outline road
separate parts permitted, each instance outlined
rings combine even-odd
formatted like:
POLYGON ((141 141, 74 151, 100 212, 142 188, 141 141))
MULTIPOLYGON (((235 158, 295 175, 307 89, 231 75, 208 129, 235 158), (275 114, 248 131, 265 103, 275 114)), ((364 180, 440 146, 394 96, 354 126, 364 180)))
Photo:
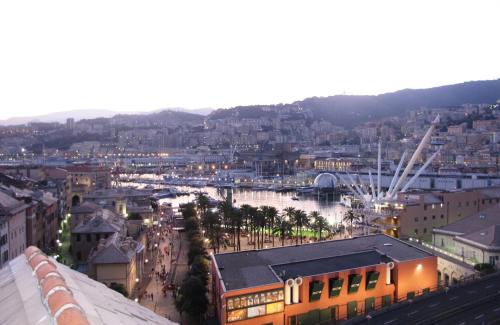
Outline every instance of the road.
POLYGON ((402 303, 401 307, 394 306, 394 309, 373 314, 371 319, 367 319, 365 316, 344 322, 344 324, 379 324, 383 325, 410 324, 420 325, 433 324, 455 324, 459 325, 480 324, 500 324, 500 274, 495 274, 482 279, 478 281, 472 282, 460 287, 451 288, 447 293, 442 292, 434 294, 416 300, 410 303, 402 303))

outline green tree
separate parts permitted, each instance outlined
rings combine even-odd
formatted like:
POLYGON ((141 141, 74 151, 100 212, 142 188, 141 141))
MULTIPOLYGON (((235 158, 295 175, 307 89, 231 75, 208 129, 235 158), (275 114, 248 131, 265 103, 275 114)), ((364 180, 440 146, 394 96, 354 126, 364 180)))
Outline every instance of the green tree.
POLYGON ((353 210, 352 209, 348 209, 350 210, 346 211, 343 217, 343 221, 350 224, 350 231, 349 229, 350 236, 352 236, 353 230, 353 226, 354 222, 359 222, 360 220, 360 219, 359 215, 355 214, 353 210))
POLYGON ((189 275, 183 282, 177 296, 175 304, 180 313, 185 312, 196 322, 200 322, 207 310, 208 306, 207 290, 202 280, 198 276, 189 275))
MULTIPOLYGON (((291 207, 288 207, 283 210, 283 216, 285 216, 288 221, 293 225, 294 225, 293 219, 294 221, 295 208, 291 207)), ((297 242, 298 244, 298 233, 296 232, 295 234, 297 242)))
POLYGON ((286 237, 291 235, 293 229, 292 224, 288 221, 286 217, 278 215, 276 218, 273 230, 273 234, 278 235, 280 235, 279 236, 281 240, 282 246, 284 246, 285 239, 286 237))
POLYGON ((309 216, 311 220, 313 220, 312 226, 315 231, 319 234, 319 241, 323 240, 322 239, 322 235, 323 231, 327 231, 329 230, 329 226, 328 221, 324 217, 320 215, 318 211, 312 211, 309 216))
POLYGON ((203 216, 202 222, 203 226, 206 230, 206 236, 209 240, 214 253, 218 253, 223 236, 222 222, 220 216, 216 213, 212 211, 208 210, 203 216))
POLYGON ((206 195, 202 193, 198 193, 197 195, 196 202, 200 218, 201 217, 206 213, 209 208, 209 199, 206 195))
POLYGON ((111 284, 110 282, 109 288, 116 291, 120 293, 126 297, 128 297, 128 294, 126 289, 124 285, 121 283, 112 282, 111 284))
MULTIPOLYGON (((303 239, 303 228, 309 226, 310 222, 308 215, 302 210, 295 210, 292 221, 296 229, 296 232, 300 234, 300 242, 302 245, 303 239)), ((298 244, 298 237, 296 243, 298 244)))
POLYGON ((140 214, 136 212, 132 213, 130 213, 127 218, 129 220, 143 220, 140 214))
POLYGON ((194 259, 193 263, 192 263, 189 271, 188 274, 200 278, 205 286, 208 284, 208 280, 209 266, 207 258, 201 255, 197 255, 194 259))

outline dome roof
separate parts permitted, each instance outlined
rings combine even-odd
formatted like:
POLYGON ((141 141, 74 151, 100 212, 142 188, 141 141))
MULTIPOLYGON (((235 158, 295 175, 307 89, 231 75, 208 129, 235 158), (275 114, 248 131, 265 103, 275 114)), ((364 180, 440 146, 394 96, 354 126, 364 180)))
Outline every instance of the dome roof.
POLYGON ((315 178, 313 186, 316 188, 335 188, 337 181, 337 179, 333 174, 329 173, 324 173, 320 174, 315 178))

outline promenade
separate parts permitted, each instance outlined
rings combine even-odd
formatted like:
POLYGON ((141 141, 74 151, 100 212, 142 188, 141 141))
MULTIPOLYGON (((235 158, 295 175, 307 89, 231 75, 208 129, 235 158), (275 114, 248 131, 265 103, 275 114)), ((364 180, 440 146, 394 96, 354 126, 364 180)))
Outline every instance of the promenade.
POLYGON ((140 301, 140 304, 148 308, 158 314, 178 323, 181 323, 181 317, 175 306, 174 288, 180 286, 188 270, 187 261, 187 243, 181 234, 176 231, 171 231, 170 233, 165 230, 162 236, 164 240, 160 241, 159 246, 154 249, 158 249, 158 257, 155 264, 155 269, 140 301), (163 289, 169 287, 168 291, 163 289))

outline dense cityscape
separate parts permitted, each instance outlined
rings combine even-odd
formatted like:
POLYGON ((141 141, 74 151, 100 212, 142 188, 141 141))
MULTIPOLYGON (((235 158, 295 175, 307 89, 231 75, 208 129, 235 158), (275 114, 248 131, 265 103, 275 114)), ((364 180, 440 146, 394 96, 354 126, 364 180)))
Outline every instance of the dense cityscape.
MULTIPOLYGON (((0 275, 8 276, 19 257, 47 256, 53 266, 63 265, 109 287, 172 322, 274 322, 284 316, 292 324, 310 324, 349 319, 355 321, 378 310, 394 313, 389 306, 415 300, 425 304, 426 294, 437 299, 440 292, 454 290, 495 273, 498 263, 498 246, 500 186, 498 159, 500 138, 499 105, 495 102, 462 105, 457 107, 414 108, 404 114, 344 127, 313 119, 312 110, 294 106, 237 108, 204 116, 171 111, 135 116, 121 115, 107 118, 49 123, 38 122, 2 127, 0 189, 2 220, 0 275), (254 112, 276 112, 272 118, 254 112)), ((445 312, 421 316, 424 321, 456 316, 445 312)), ((499 300, 494 293, 488 299, 499 300)))
POLYGON ((0 2, 0 325, 187 325, 302 325, 353 324, 473 325, 500 324, 500 66, 498 62, 498 4, 485 0, 469 3, 446 0, 437 2, 343 1, 162 1, 36 1, 0 2))

